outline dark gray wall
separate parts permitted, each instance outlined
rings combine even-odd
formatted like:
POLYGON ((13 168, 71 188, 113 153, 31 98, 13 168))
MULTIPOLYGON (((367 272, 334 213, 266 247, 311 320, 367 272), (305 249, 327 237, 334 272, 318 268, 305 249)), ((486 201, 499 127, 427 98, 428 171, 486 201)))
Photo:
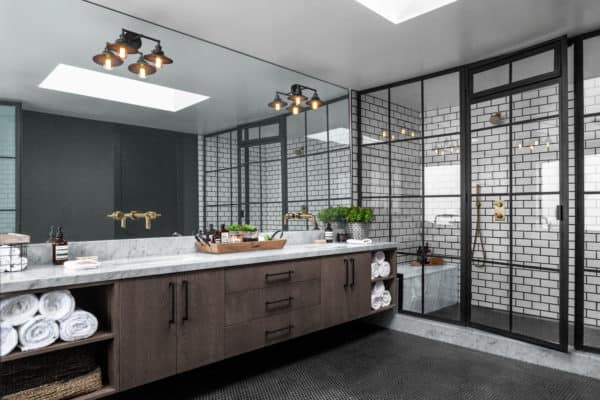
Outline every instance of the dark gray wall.
POLYGON ((32 241, 37 242, 46 240, 49 225, 63 225, 68 240, 94 240, 171 235, 175 231, 189 234, 196 227, 198 219, 197 186, 197 153, 196 136, 161 130, 25 111, 23 115, 23 166, 20 178, 22 183, 21 216, 21 231, 32 235, 32 241), (105 217, 114 210, 131 211, 156 210, 164 215, 153 223, 151 231, 145 231, 143 221, 128 222, 128 229, 122 230, 117 223, 105 217))

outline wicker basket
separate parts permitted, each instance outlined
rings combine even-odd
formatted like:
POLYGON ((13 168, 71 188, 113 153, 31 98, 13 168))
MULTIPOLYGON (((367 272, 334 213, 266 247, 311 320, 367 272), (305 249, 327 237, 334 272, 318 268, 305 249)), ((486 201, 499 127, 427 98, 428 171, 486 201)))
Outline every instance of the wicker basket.
POLYGON ((93 371, 75 378, 63 381, 59 381, 34 388, 18 392, 2 397, 2 400, 63 400, 68 399, 97 391, 102 388, 101 368, 97 368, 93 371))

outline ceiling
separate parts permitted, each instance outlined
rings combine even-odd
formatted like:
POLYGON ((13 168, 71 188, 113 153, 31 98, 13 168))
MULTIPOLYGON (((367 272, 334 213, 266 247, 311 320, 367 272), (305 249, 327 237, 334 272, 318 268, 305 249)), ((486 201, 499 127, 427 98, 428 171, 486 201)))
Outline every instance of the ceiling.
POLYGON ((213 1, 179 0, 171 6, 164 0, 93 0, 96 2, 166 26, 350 88, 363 89, 437 71, 513 50, 564 34, 573 34, 600 28, 600 0, 463 0, 398 25, 392 24, 354 0, 305 0, 301 1, 243 0, 225 0, 213 1))
MULTIPOLYGON (((5 55, 0 65, 0 99, 21 102, 24 109, 63 115, 149 127, 188 133, 205 134, 232 128, 238 125, 280 115, 266 105, 272 100, 276 90, 287 91, 292 83, 300 83, 317 89, 324 101, 347 95, 347 90, 236 52, 79 0, 20 0, 16 1, 0 1, 0 38, 0 54, 5 55), (146 79, 147 82, 210 96, 210 99, 177 112, 163 111, 88 97, 42 89, 37 86, 60 63, 137 80, 136 76, 127 70, 127 64, 135 61, 135 57, 129 57, 123 66, 107 72, 92 62, 92 56, 102 50, 106 42, 115 40, 122 27, 160 39, 165 53, 174 59, 174 63, 146 79)), ((148 40, 141 49, 150 52, 154 44, 148 40)))

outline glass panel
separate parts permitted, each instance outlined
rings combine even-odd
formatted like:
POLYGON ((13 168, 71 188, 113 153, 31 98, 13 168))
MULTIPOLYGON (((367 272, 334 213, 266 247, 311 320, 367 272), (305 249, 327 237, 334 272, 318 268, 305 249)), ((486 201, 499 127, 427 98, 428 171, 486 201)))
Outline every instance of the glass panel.
POLYGON ((550 117, 557 117, 559 109, 559 90, 558 85, 553 85, 519 93, 512 96, 513 106, 512 117, 514 122, 521 122, 536 119, 550 117))
POLYGON ((215 135, 206 137, 205 142, 205 151, 206 171, 215 171, 218 167, 217 161, 218 157, 218 135, 215 135))
POLYGON ((206 198, 206 205, 216 205, 218 201, 217 197, 218 193, 217 176, 217 172, 206 172, 205 174, 206 184, 205 188, 206 198))
POLYGON ((512 65, 512 81, 514 82, 537 76, 546 73, 553 72, 555 68, 555 50, 550 50, 545 52, 513 62, 512 65))
POLYGON ((330 151, 342 148, 346 148, 350 146, 350 132, 349 127, 348 104, 348 99, 328 104, 329 142, 329 147, 330 151))
POLYGON ((510 318, 509 311, 510 298, 509 293, 509 281, 510 271, 508 266, 491 262, 487 262, 484 264, 473 265, 471 284, 472 295, 471 306, 471 321, 474 323, 497 329, 508 331, 510 327, 509 318, 510 318))
POLYGON ((363 146, 362 151, 362 161, 361 165, 362 183, 362 192, 364 197, 389 195, 389 145, 386 143, 378 145, 363 146))
POLYGON ((16 184, 15 182, 16 178, 15 159, 4 159, 0 158, 0 210, 13 210, 17 208, 15 203, 16 199, 15 193, 16 189, 16 184))
POLYGON ((302 157, 300 158, 288 159, 287 168, 288 200, 291 202, 298 201, 302 201, 306 202, 307 193, 306 192, 306 159, 302 157))
POLYGON ((388 91, 384 90, 378 92, 361 95, 361 143, 364 145, 381 143, 389 140, 388 113, 388 91))
POLYGON ((208 206, 210 207, 206 207, 206 227, 207 229, 211 223, 215 228, 219 225, 217 225, 218 221, 218 210, 216 206, 208 206))
POLYGON ((279 136, 279 124, 277 123, 278 124, 265 125, 261 126, 260 129, 260 137, 262 138, 266 138, 275 137, 279 136))
POLYGON ((505 64, 498 67, 493 68, 474 74, 473 75, 473 92, 476 93, 486 90, 494 88, 500 86, 505 85, 509 83, 509 64, 505 64))
POLYGON ((281 143, 271 143, 269 144, 263 144, 260 146, 261 150, 261 162, 276 160, 281 160, 281 143))
MULTIPOLYGON (((322 200, 317 200, 309 201, 308 204, 308 212, 317 215, 321 210, 329 207, 327 198, 322 200)), ((312 221, 309 221, 307 225, 308 229, 309 230, 313 230, 314 228, 312 221)), ((319 227, 322 229, 325 227, 321 226, 319 227)))
POLYGON ((425 136, 438 135, 460 132, 460 110, 459 87, 459 72, 430 79, 424 81, 424 116, 425 136))
POLYGON ((254 225, 258 227, 258 228, 262 230, 261 219, 262 214, 261 211, 261 204, 259 203, 250 203, 249 206, 249 210, 248 219, 249 223, 254 225))
POLYGON ((14 106, 0 105, 0 157, 15 157, 16 153, 16 111, 14 106))
POLYGON ((326 107, 322 107, 316 111, 306 111, 307 125, 307 146, 308 154, 327 151, 327 111, 326 107))
POLYGON ((583 48, 584 58, 583 75, 584 73, 584 110, 585 114, 597 113, 600 112, 600 37, 596 37, 584 40, 583 48))
POLYGON ((307 157, 308 175, 308 199, 328 199, 328 186, 329 184, 328 179, 327 154, 311 155, 307 157))
POLYGON ((504 126, 491 129, 486 129, 472 132, 471 137, 471 153, 472 187, 474 192, 477 185, 480 185, 481 194, 500 193, 509 193, 509 156, 510 152, 509 141, 509 128, 504 126))
POLYGON ((584 176, 584 187, 585 191, 600 191, 600 117, 589 117, 584 119, 584 154, 584 167, 585 171, 584 176))
POLYGON ((262 221, 261 230, 264 231, 271 232, 282 229, 283 224, 282 220, 283 216, 281 203, 264 203, 262 213, 262 221))
POLYGON ((393 141, 416 138, 421 136, 422 126, 421 81, 396 87, 390 89, 390 119, 391 123, 389 139, 393 141))
MULTIPOLYGON (((288 231, 305 231, 313 228, 309 224, 309 222, 305 220, 297 220, 293 219, 288 221, 288 231)), ((288 202, 288 208, 289 212, 299 212, 302 210, 307 208, 307 201, 302 201, 300 202, 288 202)))
POLYGON ((330 190, 330 198, 334 199, 337 198, 350 198, 352 194, 351 171, 351 153, 349 149, 340 150, 329 152, 329 168, 330 190))
POLYGON ((259 139, 259 127, 252 127, 247 130, 248 140, 254 140, 259 139))
MULTIPOLYGON (((402 253, 408 253, 416 255, 417 250, 421 245, 423 232, 422 228, 423 200, 421 197, 408 197, 404 198, 392 198, 392 214, 391 229, 392 239, 398 246, 398 251, 402 253)), ((412 257, 410 261, 414 261, 417 257, 412 257)))
POLYGON ((249 168, 248 179, 248 193, 249 198, 248 199, 250 203, 260 203, 261 199, 261 169, 259 163, 252 163, 247 167, 249 168))
POLYGON ((509 123, 509 97, 501 97, 494 99, 471 104, 471 131, 488 128, 491 128, 509 123))
POLYGON ((460 135, 452 135, 435 138, 425 140, 424 192, 425 196, 438 195, 460 195, 460 135))
POLYGON ((551 119, 521 124, 514 124, 513 129, 513 192, 558 192, 560 183, 559 176, 559 119, 551 119))
POLYGON ((231 140, 231 134, 228 132, 217 136, 218 142, 217 157, 218 167, 219 169, 230 168, 231 166, 231 154, 233 150, 231 140))
POLYGON ((306 151, 305 146, 306 146, 305 139, 305 112, 301 116, 288 116, 286 119, 287 149, 287 155, 288 159, 295 157, 303 157, 306 151))
POLYGON ((16 228, 16 212, 12 211, 0 211, 0 233, 4 233, 15 232, 16 228))
POLYGON ((282 193, 281 176, 281 161, 274 161, 270 162, 263 162, 261 165, 261 180, 262 198, 262 202, 281 202, 282 193))
POLYGON ((369 237, 375 241, 388 241, 389 239, 390 222, 389 217, 389 199, 363 199, 363 206, 373 208, 374 216, 369 228, 369 237))
POLYGON ((392 143, 392 157, 391 162, 392 180, 391 185, 392 195, 397 196, 418 196, 422 195, 422 139, 417 140, 403 141, 397 141, 392 143))
MULTIPOLYGON (((585 211, 584 260, 584 268, 592 272, 596 272, 600 274, 600 194, 587 194, 585 197, 585 211)), ((597 289, 600 289, 600 279, 597 287, 587 287, 594 293, 600 293, 597 289)))
MULTIPOLYGON (((586 270, 584 274, 584 287, 586 288, 584 296, 584 345, 600 348, 600 275, 600 269, 596 270, 586 270)), ((598 255, 596 255, 596 260, 599 260, 598 255)))
POLYGON ((501 261, 506 263, 510 262, 510 241, 509 231, 510 205, 506 196, 490 195, 482 195, 478 197, 481 204, 479 211, 477 205, 478 199, 474 192, 472 195, 472 242, 470 247, 473 249, 473 269, 480 267, 484 267, 487 263, 496 261, 497 262, 501 261), (504 221, 495 221, 494 205, 496 200, 503 200, 505 208, 505 217, 504 221))
POLYGON ((215 226, 219 228, 221 224, 229 225, 232 223, 232 219, 231 206, 229 205, 220 205, 218 208, 218 224, 215 226))
POLYGON ((425 214, 425 231, 424 242, 428 244, 434 255, 444 258, 450 257, 455 258, 460 257, 461 236, 460 235, 460 197, 425 197, 425 214))

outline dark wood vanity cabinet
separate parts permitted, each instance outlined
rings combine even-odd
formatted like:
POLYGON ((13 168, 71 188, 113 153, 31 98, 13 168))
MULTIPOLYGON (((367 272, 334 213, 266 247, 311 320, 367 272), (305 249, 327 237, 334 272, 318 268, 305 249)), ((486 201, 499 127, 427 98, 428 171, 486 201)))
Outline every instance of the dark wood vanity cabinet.
POLYGON ((121 322, 120 329, 120 389, 124 390, 223 359, 223 332, 224 328, 223 315, 223 270, 215 270, 122 281, 120 285, 121 322))
POLYGON ((360 253, 346 256, 327 257, 322 260, 322 318, 323 328, 329 327, 353 320, 368 315, 370 311, 371 276, 370 271, 371 257, 370 253, 360 253))

